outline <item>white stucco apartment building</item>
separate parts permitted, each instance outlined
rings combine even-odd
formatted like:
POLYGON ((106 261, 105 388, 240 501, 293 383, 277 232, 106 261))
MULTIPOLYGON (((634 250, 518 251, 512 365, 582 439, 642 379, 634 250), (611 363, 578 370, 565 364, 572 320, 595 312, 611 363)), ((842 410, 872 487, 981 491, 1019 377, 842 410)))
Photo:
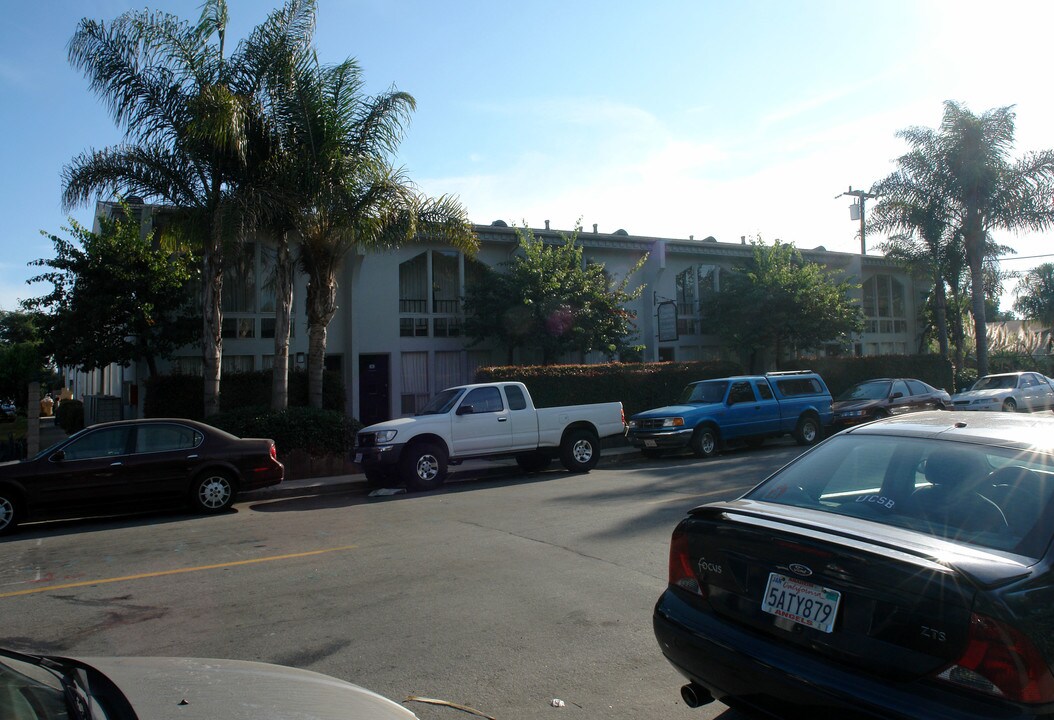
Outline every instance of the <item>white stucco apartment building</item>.
MULTIPOLYGON (((515 229, 500 222, 474 226, 481 247, 474 259, 439 244, 418 244, 387 252, 351 253, 345 260, 338 293, 339 309, 328 329, 326 367, 341 372, 346 386, 346 412, 366 423, 413 413, 428 397, 446 386, 472 381, 476 367, 506 363, 506 350, 487 346, 469 347, 471 339, 464 337, 461 299, 478 263, 493 267, 511 259, 519 246, 515 229)), ((744 238, 733 243, 636 235, 620 230, 606 234, 593 226, 577 236, 587 262, 601 263, 612 277, 622 279, 642 257, 648 256, 643 268, 631 277, 634 286, 645 286, 640 298, 628 308, 635 312, 639 343, 645 346, 645 361, 732 359, 711 328, 719 319, 707 317, 698 297, 707 285, 720 290, 722 273, 752 253, 744 238)), ((865 313, 865 329, 850 350, 856 355, 905 354, 917 351, 920 333, 918 310, 925 301, 928 286, 914 280, 900 267, 880 256, 829 252, 821 248, 800 250, 806 260, 821 263, 862 286, 855 294, 865 313)), ((274 298, 268 284, 272 256, 265 243, 250 243, 227 274, 223 291, 223 372, 268 369, 273 365, 274 298)), ((113 367, 87 374, 72 372, 68 383, 75 397, 100 394, 121 397, 123 417, 134 417, 141 409, 145 367, 113 367)), ((304 299, 305 278, 299 277, 295 288, 291 367, 306 366, 307 332, 304 299)), ((169 363, 161 363, 162 372, 201 373, 199 349, 188 347, 169 363)), ((559 242, 573 231, 550 229, 533 228, 537 239, 559 242)), ((567 362, 603 362, 604 356, 567 358, 567 362)), ((515 358, 518 364, 531 364, 538 360, 526 352, 515 358)), ((98 213, 112 213, 115 206, 100 202, 98 213)), ((144 225, 149 228, 151 209, 144 209, 144 225)))

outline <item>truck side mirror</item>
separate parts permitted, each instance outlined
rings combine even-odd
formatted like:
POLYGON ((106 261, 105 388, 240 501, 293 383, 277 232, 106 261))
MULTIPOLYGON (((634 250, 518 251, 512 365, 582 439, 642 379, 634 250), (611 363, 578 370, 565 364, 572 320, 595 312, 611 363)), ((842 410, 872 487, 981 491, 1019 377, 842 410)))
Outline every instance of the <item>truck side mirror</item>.
POLYGON ((460 416, 474 413, 474 407, 470 404, 464 404, 459 407, 456 411, 456 415, 460 416))

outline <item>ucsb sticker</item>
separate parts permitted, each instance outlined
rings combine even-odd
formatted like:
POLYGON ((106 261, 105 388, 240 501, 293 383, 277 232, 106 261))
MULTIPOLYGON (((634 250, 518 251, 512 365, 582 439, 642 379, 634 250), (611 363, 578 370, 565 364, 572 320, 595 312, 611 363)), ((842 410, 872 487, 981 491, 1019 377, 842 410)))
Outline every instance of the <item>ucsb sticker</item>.
POLYGON ((879 495, 870 494, 858 497, 855 502, 860 503, 866 503, 877 504, 888 509, 892 509, 896 502, 891 498, 879 495))
POLYGON ((707 561, 705 558, 700 558, 698 562, 698 566, 700 573, 711 572, 717 574, 722 574, 722 568, 720 564, 707 561))

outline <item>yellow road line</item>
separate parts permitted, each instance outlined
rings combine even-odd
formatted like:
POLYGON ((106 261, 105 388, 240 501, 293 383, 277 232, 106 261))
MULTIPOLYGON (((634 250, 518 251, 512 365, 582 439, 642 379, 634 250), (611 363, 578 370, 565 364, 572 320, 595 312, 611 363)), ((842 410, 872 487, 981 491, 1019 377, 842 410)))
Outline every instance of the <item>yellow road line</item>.
POLYGON ((39 587, 0 594, 0 599, 51 591, 129 581, 231 567, 290 559, 300 558, 329 553, 355 549, 356 545, 350 545, 321 550, 267 557, 185 568, 94 580, 39 587))

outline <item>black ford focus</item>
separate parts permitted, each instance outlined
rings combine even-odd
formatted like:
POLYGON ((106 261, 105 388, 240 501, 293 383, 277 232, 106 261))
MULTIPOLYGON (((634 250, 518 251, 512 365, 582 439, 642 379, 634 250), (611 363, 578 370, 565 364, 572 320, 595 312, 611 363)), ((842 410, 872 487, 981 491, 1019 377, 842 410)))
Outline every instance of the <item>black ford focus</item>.
POLYGON ((685 702, 695 707, 715 699, 780 717, 821 712, 836 718, 1054 718, 1054 581, 1051 570, 1054 511, 1054 418, 979 414, 966 417, 932 411, 885 420, 840 433, 798 458, 737 500, 697 507, 676 527, 671 541, 668 587, 654 608, 654 630, 664 655, 690 682, 681 689, 685 702))

